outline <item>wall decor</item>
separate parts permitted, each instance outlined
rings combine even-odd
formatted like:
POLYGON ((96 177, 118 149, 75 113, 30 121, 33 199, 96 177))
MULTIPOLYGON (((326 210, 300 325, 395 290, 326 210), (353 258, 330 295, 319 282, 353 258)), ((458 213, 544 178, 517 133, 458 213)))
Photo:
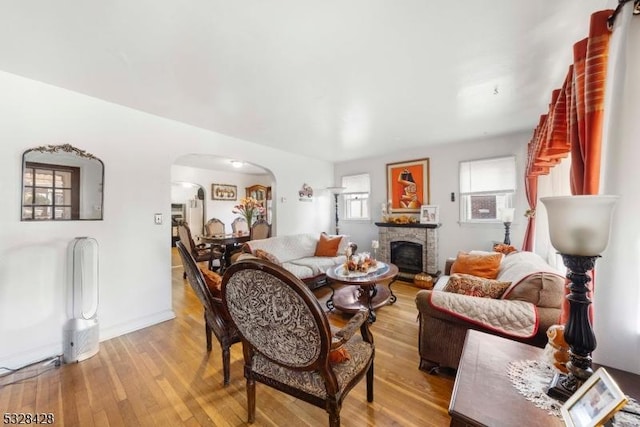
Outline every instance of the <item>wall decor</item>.
POLYGON ((312 201, 313 199, 313 191, 312 187, 304 183, 299 191, 299 200, 302 201, 312 201))
POLYGON ((23 153, 22 164, 21 221, 103 220, 104 163, 92 154, 68 144, 41 146, 29 149, 23 153))
POLYGON ((435 205, 422 205, 420 209, 420 223, 425 224, 439 224, 439 207, 435 205))
POLYGON ((237 200, 237 186, 233 185, 223 184, 212 184, 211 194, 212 196, 212 200, 228 200, 233 201, 237 200))
POLYGON ((420 213, 420 209, 422 205, 428 205, 430 201, 429 158, 387 164, 387 188, 388 202, 390 205, 389 213, 420 213))

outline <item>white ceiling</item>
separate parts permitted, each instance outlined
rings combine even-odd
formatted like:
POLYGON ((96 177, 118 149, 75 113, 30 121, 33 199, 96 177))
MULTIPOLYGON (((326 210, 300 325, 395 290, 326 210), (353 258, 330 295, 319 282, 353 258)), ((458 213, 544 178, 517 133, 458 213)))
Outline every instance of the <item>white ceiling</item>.
POLYGON ((438 2, 423 0, 268 0, 136 0, 98 0, 18 1, 3 0, 0 16, 0 69, 175 120, 258 143, 330 161, 376 156, 400 149, 532 129, 547 106, 551 91, 562 83, 571 59, 573 43, 586 35, 590 13, 612 4, 605 0, 501 0, 438 2))

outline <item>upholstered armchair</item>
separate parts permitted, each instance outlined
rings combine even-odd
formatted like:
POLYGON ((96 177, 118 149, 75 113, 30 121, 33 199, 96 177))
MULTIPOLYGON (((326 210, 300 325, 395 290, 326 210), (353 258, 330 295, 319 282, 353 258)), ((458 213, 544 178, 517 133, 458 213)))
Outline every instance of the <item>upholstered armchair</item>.
POLYGON ((204 308, 204 314, 206 341, 206 348, 209 353, 212 349, 212 332, 214 333, 220 344, 222 352, 223 372, 224 386, 228 385, 230 378, 230 348, 232 344, 240 342, 240 338, 236 328, 223 308, 220 291, 221 279, 216 273, 206 271, 209 277, 205 277, 202 270, 198 268, 194 259, 187 250, 185 246, 181 241, 176 243, 180 255, 187 275, 188 281, 204 308))
POLYGON ((329 412, 329 426, 339 426, 341 404, 348 392, 366 375, 367 401, 373 402, 373 372, 374 350, 373 338, 369 330, 366 311, 358 312, 343 329, 333 334, 325 314, 316 297, 302 281, 278 265, 257 259, 250 259, 234 263, 224 274, 222 286, 222 298, 224 306, 238 329, 243 345, 248 406, 248 423, 255 422, 256 381, 322 408, 329 412))

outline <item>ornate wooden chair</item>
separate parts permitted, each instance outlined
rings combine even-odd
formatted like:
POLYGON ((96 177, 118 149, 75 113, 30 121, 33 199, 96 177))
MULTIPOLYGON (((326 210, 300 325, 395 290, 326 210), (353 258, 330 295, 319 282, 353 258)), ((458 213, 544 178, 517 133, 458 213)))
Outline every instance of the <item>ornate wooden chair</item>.
POLYGON ((228 315, 223 308, 220 291, 221 279, 217 274, 212 272, 206 280, 205 277, 193 258, 188 251, 182 242, 177 242, 176 245, 182 259, 183 265, 187 274, 188 281, 204 308, 204 314, 207 352, 212 351, 212 339, 211 335, 213 331, 220 344, 222 352, 223 375, 225 386, 229 384, 230 374, 230 348, 232 344, 240 342, 240 337, 235 326, 228 315))
POLYGON ((222 221, 216 218, 210 218, 205 224, 205 232, 207 236, 222 235, 226 234, 226 230, 225 225, 222 221))
POLYGON ((244 234, 249 232, 249 227, 245 219, 241 217, 235 218, 231 225, 232 229, 233 234, 242 233, 244 234))
POLYGON ((369 330, 366 311, 357 312, 344 328, 332 335, 327 318, 315 296, 302 281, 281 267, 258 259, 238 261, 229 268, 223 277, 222 290, 223 304, 238 329, 243 345, 248 406, 248 423, 255 421, 255 381, 259 382, 324 409, 329 413, 329 426, 339 426, 341 404, 348 392, 366 375, 367 401, 373 402, 373 373, 374 349, 373 338, 369 330), (330 362, 337 352, 351 356, 339 363, 330 362), (360 334, 354 335, 359 328, 360 334))
MULTIPOLYGON (((220 220, 216 218, 210 218, 205 224, 204 228, 206 236, 211 236, 226 235, 226 228, 224 223, 220 220)), ((217 270, 222 267, 225 248, 223 245, 211 245, 211 249, 215 251, 215 255, 212 261, 211 265, 213 265, 213 260, 219 260, 219 267, 214 268, 212 269, 217 270)))
POLYGON ((267 221, 263 219, 258 219, 260 220, 255 221, 251 228, 250 232, 250 236, 251 240, 264 239, 270 237, 271 231, 271 226, 267 221))
MULTIPOLYGON (((179 241, 183 243, 190 255, 194 258, 196 262, 208 262, 212 259, 221 258, 223 254, 222 251, 212 248, 205 244, 196 244, 193 239, 190 229, 186 223, 183 222, 178 225, 178 231, 179 241)), ((182 278, 187 278, 186 268, 182 278)))

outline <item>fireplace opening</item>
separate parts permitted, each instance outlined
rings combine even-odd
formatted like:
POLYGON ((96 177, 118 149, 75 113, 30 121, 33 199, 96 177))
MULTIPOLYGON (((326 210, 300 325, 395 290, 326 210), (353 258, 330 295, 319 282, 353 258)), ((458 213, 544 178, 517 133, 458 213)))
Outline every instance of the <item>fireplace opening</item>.
POLYGON ((423 245, 417 243, 405 241, 396 241, 390 243, 391 254, 390 258, 391 262, 397 266, 400 272, 416 274, 422 272, 422 258, 423 245))

